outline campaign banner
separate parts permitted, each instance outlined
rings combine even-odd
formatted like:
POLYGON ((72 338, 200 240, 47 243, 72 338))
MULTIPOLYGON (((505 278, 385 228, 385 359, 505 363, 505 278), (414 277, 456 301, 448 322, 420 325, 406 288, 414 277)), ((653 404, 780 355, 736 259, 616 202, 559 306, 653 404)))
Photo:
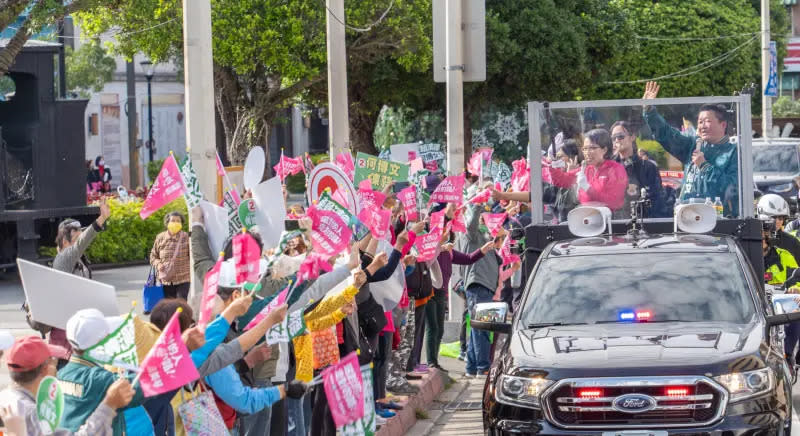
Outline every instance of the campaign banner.
POLYGON ((452 230, 455 232, 466 233, 467 231, 464 214, 464 208, 460 207, 454 211, 453 219, 449 222, 452 224, 452 230))
POLYGON ((528 192, 530 188, 529 184, 530 176, 530 168, 527 159, 523 158, 512 162, 513 169, 511 179, 512 192, 528 192))
MULTIPOLYGON (((36 396, 36 418, 43 434, 52 434, 58 429, 61 421, 64 410, 64 395, 58 380, 52 376, 45 376, 39 384, 36 396)), ((40 434, 36 429, 30 429, 31 434, 40 434)))
POLYGON ((386 199, 386 195, 380 191, 373 190, 370 180, 364 180, 359 184, 358 195, 360 204, 362 211, 366 208, 369 209, 381 209, 386 199))
POLYGON ((84 358, 100 365, 107 365, 114 366, 131 371, 137 371, 139 366, 138 357, 135 344, 135 334, 133 318, 133 314, 131 311, 120 324, 117 328, 95 345, 85 350, 83 354, 84 358))
POLYGON ((159 173, 155 181, 151 187, 140 211, 140 215, 141 219, 145 219, 164 206, 182 195, 184 191, 183 179, 174 156, 171 153, 165 160, 159 173))
POLYGON ((174 390, 199 378, 199 374, 192 360, 189 352, 181 337, 179 318, 181 311, 180 307, 173 315, 163 330, 156 342, 141 363, 141 371, 138 379, 145 397, 149 397, 174 390))
POLYGON ((256 314, 244 328, 245 331, 250 329, 254 327, 265 318, 276 308, 285 303, 288 295, 288 293, 291 287, 291 283, 290 283, 262 309, 260 312, 256 314))
POLYGON ((335 163, 341 170, 345 172, 351 181, 353 180, 355 172, 355 166, 352 155, 349 151, 345 152, 342 152, 337 155, 335 159, 335 163))
POLYGON ((304 163, 301 157, 294 158, 288 157, 282 154, 278 164, 273 167, 274 171, 281 181, 285 180, 287 176, 298 174, 304 170, 304 163))
MULTIPOLYGON (((370 231, 368 227, 362 224, 358 218, 353 215, 345 206, 332 198, 328 191, 325 191, 320 197, 316 205, 320 209, 336 213, 345 222, 354 229, 353 238, 355 241, 359 241, 365 237, 370 231)), ((336 192, 341 194, 341 190, 336 192)))
POLYGON ((507 236, 504 241, 497 253, 501 257, 502 261, 501 267, 512 264, 512 263, 521 261, 520 256, 512 253, 511 250, 511 243, 513 242, 510 236, 507 236))
POLYGON ((330 366, 322 371, 323 384, 332 417, 337 428, 357 421, 364 417, 364 385, 356 351, 352 352, 337 363, 330 366))
POLYGON ((370 208, 362 207, 359 218, 369 229, 373 237, 379 240, 385 239, 388 235, 392 212, 389 210, 381 208, 370 208))
POLYGON ((315 249, 329 256, 337 255, 345 250, 352 235, 352 233, 347 224, 336 213, 322 210, 312 205, 308 210, 307 216, 312 219, 312 230, 311 234, 312 244, 315 249))
POLYGON ((314 252, 310 252, 306 257, 301 264, 297 273, 296 277, 298 281, 297 284, 298 286, 305 281, 317 279, 322 272, 328 272, 332 271, 332 267, 328 261, 328 256, 324 256, 314 252))
POLYGON ((465 176, 463 174, 455 176, 448 176, 442 181, 431 195, 429 202, 432 203, 452 203, 461 204, 463 200, 463 191, 465 184, 465 176))
POLYGON ((239 216, 239 203, 233 195, 232 192, 236 192, 228 190, 223 197, 223 204, 227 213, 228 219, 228 237, 232 236, 241 231, 243 226, 239 216))
POLYGON ((415 247, 418 253, 415 259, 419 262, 426 262, 431 260, 436 256, 436 252, 440 244, 441 232, 437 231, 432 231, 428 233, 417 237, 415 243, 415 247))
POLYGON ((188 209, 191 209, 199 205, 203 198, 197 175, 193 168, 190 156, 187 154, 186 158, 180 167, 180 171, 184 187, 184 196, 188 209))
POLYGON ((435 165, 433 168, 434 172, 438 168, 443 168, 446 157, 445 153, 442 150, 442 145, 437 143, 425 143, 419 145, 418 150, 419 155, 423 160, 427 168, 429 163, 435 165))
POLYGON ((376 432, 376 424, 377 424, 373 394, 372 371, 369 365, 362 365, 361 370, 362 378, 364 386, 364 416, 360 419, 350 424, 337 428, 341 436, 374 436, 376 432))
POLYGON ((359 152, 356 157, 355 168, 354 184, 357 185, 364 180, 370 180, 373 188, 377 190, 382 190, 393 181, 408 181, 409 166, 404 164, 381 159, 371 155, 359 152))

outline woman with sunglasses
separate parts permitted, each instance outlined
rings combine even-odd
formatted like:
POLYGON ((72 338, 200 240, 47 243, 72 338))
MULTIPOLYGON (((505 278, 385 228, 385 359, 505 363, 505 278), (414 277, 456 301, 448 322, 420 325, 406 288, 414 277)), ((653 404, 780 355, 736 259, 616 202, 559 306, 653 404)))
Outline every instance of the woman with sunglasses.
MULTIPOLYGON (((628 186, 626 190, 625 201, 626 206, 632 201, 640 200, 641 188, 645 188, 651 203, 648 214, 651 217, 657 217, 670 216, 665 214, 664 207, 664 196, 662 190, 662 183, 659 171, 654 162, 648 162, 640 159, 633 127, 628 121, 618 121, 612 125, 611 136, 614 147, 614 160, 624 166, 628 177, 628 186)), ((624 208, 618 211, 616 218, 630 218, 630 212, 624 208)))

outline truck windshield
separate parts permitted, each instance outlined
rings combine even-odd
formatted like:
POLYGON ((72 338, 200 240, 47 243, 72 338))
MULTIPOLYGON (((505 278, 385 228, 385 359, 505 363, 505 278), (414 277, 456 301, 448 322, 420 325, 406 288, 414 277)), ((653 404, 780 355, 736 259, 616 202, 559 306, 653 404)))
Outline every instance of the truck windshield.
POLYGON ((798 145, 773 145, 771 146, 761 146, 753 147, 753 154, 754 164, 753 171, 756 173, 783 173, 794 174, 800 172, 800 158, 798 155, 798 145))
POLYGON ((596 256, 580 256, 545 259, 539 267, 521 313, 521 326, 556 324, 586 324, 624 322, 645 321, 653 322, 684 321, 690 322, 711 321, 746 323, 754 314, 753 303, 737 257, 732 253, 630 253, 596 256))

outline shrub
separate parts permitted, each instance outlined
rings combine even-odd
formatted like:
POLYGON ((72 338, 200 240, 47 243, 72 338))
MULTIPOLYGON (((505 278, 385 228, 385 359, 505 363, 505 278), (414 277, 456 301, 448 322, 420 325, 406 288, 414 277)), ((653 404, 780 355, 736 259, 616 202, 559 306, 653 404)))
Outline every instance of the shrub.
POLYGON ((164 158, 159 160, 155 160, 147 163, 147 168, 148 180, 152 183, 157 177, 159 173, 164 162, 164 158))
POLYGON ((181 197, 157 211, 144 221, 138 216, 144 201, 136 199, 124 204, 115 199, 108 199, 111 210, 111 215, 106 223, 106 230, 100 233, 89 247, 86 254, 90 261, 94 263, 115 263, 147 259, 157 234, 165 230, 163 223, 163 216, 172 211, 178 211, 188 218, 185 200, 181 197))
MULTIPOLYGON (((305 179, 305 175, 302 173, 298 173, 298 174, 286 177, 286 183, 287 189, 290 193, 294 193, 296 194, 305 192, 306 188, 305 179)), ((313 164, 316 165, 322 162, 329 161, 329 156, 324 153, 319 154, 314 154, 310 155, 313 164)))
POLYGON ((661 145, 657 141, 653 140, 645 140, 638 137, 636 141, 638 148, 647 151, 651 159, 655 161, 660 169, 664 169, 667 168, 667 156, 665 151, 661 145))

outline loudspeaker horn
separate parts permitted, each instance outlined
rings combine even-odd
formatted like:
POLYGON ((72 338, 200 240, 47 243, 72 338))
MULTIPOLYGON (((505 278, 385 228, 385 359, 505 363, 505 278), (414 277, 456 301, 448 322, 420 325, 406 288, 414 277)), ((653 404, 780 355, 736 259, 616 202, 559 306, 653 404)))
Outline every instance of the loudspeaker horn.
POLYGON ((602 234, 605 228, 608 227, 608 233, 611 234, 611 212, 608 207, 580 206, 569 212, 568 217, 568 227, 571 233, 579 237, 590 237, 602 234))
POLYGON ((702 204, 685 204, 677 207, 675 213, 675 230, 676 234, 680 230, 687 233, 707 233, 713 230, 716 225, 717 213, 713 206, 702 204))

